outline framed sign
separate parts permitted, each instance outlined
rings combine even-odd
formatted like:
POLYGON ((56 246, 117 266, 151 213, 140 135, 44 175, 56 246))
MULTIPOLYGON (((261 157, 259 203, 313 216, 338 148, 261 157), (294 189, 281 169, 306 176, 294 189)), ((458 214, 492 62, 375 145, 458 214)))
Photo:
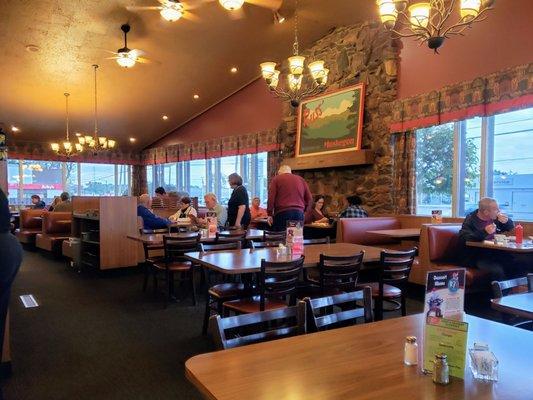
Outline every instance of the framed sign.
POLYGON ((296 156, 298 157, 357 150, 361 149, 365 86, 361 83, 332 93, 328 93, 302 102, 298 111, 298 115, 296 156))

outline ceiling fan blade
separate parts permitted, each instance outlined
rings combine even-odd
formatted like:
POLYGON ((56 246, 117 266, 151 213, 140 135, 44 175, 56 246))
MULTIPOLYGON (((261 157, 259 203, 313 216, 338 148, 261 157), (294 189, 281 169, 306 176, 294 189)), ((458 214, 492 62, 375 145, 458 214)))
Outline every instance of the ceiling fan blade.
POLYGON ((185 12, 183 18, 189 21, 194 22, 200 22, 201 20, 201 18, 197 16, 197 15, 190 12, 185 12))
POLYGON ((217 0, 191 0, 189 1, 182 1, 182 3, 184 6, 185 10, 191 10, 196 9, 200 7, 205 4, 213 2, 217 0))
POLYGON ((160 10, 163 8, 160 6, 128 6, 125 8, 129 11, 139 11, 156 10, 160 10))
POLYGON ((115 60, 119 57, 113 56, 115 57, 108 57, 105 59, 114 59, 115 60))
POLYGON ((111 54, 118 55, 118 53, 114 51, 110 51, 106 49, 103 51, 107 51, 106 52, 111 54))
POLYGON ((135 60, 140 63, 147 64, 151 63, 153 62, 149 59, 143 57, 139 57, 135 60))
POLYGON ((279 10, 283 2, 282 0, 246 0, 247 3, 261 7, 270 9, 274 11, 275 11, 279 10))
POLYGON ((131 51, 130 49, 130 54, 135 55, 133 56, 139 57, 146 54, 143 50, 137 49, 132 49, 131 51))

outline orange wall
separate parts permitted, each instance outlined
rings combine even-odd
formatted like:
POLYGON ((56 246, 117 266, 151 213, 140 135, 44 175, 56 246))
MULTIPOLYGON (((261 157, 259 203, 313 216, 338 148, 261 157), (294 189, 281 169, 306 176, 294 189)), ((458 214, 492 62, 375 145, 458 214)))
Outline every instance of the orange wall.
POLYGON ((282 114, 282 103, 269 92, 264 82, 260 79, 255 81, 207 111, 153 144, 149 147, 155 147, 199 141, 217 137, 246 134, 277 128, 281 122, 282 114))
POLYGON ((533 62, 533 0, 496 0, 495 7, 486 20, 475 24, 465 31, 465 36, 453 36, 446 40, 443 46, 439 50, 440 54, 434 54, 425 44, 421 46, 411 38, 402 39, 403 45, 401 56, 398 97, 403 98, 427 92, 450 84, 472 79, 513 66, 533 62))

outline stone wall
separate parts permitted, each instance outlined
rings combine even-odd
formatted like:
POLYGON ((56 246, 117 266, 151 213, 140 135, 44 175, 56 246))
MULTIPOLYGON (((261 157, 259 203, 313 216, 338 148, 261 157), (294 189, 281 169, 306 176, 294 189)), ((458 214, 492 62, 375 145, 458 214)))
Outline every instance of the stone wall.
MULTIPOLYGON (((337 209, 343 206, 343 198, 348 194, 357 194, 362 197, 365 208, 372 214, 393 213, 392 194, 393 178, 391 137, 389 131, 391 116, 392 102, 396 99, 397 81, 396 67, 399 56, 399 42, 392 40, 390 34, 382 28, 382 24, 369 22, 350 26, 337 28, 314 44, 311 48, 302 53, 308 61, 322 59, 330 70, 328 91, 342 88, 362 82, 366 83, 366 91, 363 134, 363 148, 373 149, 376 156, 374 165, 302 171, 301 175, 307 180, 313 194, 331 195, 330 208, 337 209)), ((280 138, 282 142, 281 158, 294 158, 296 126, 297 120, 296 111, 285 101, 283 113, 283 122, 280 128, 280 138)), ((275 163, 271 163, 271 168, 275 168, 275 163)))

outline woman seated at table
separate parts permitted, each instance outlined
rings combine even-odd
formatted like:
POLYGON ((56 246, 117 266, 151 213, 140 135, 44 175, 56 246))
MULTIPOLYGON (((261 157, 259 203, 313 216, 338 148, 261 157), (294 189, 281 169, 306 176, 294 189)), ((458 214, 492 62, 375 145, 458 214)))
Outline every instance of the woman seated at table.
POLYGON ((260 219, 264 219, 268 218, 268 214, 265 208, 260 207, 260 199, 259 197, 255 197, 252 199, 252 203, 250 209, 251 216, 252 222, 256 222, 260 219))
POLYGON ((323 195, 318 195, 314 197, 314 204, 313 208, 306 211, 305 216, 305 224, 318 223, 329 223, 328 217, 324 214, 324 210, 325 198, 323 195))
POLYGON ((197 212, 192 205, 190 197, 186 196, 181 199, 181 208, 174 214, 168 218, 173 222, 185 221, 185 220, 189 221, 192 218, 197 218, 197 212))

